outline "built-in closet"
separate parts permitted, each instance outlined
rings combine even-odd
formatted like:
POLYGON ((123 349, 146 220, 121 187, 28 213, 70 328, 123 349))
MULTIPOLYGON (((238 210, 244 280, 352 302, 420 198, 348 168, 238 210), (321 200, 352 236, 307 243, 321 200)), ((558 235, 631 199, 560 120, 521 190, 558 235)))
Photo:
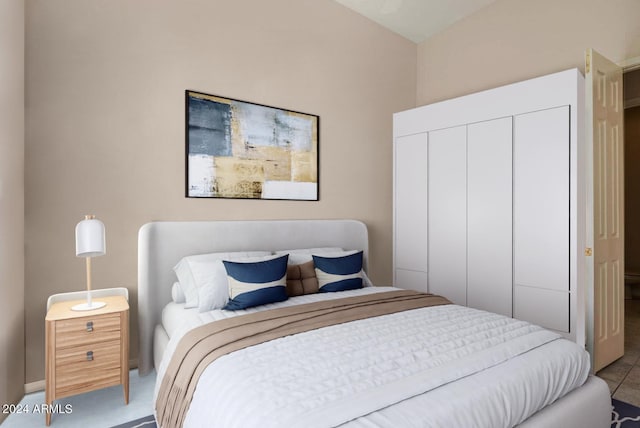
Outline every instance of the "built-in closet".
POLYGON ((529 321, 557 331, 580 343, 584 343, 584 290, 578 286, 584 267, 577 253, 584 245, 584 234, 578 233, 578 223, 584 224, 584 212, 578 212, 582 168, 578 162, 580 148, 577 143, 582 129, 584 78, 574 69, 398 113, 394 117, 394 286, 443 295, 455 303, 498 313, 529 321))

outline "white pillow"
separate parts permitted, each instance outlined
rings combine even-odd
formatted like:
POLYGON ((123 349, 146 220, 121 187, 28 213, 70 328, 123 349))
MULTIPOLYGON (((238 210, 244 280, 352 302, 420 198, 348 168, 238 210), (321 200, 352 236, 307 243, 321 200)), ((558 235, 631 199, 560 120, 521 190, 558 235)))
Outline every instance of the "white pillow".
POLYGON ((185 308, 192 308, 199 307, 199 302, 198 289, 206 282, 206 278, 212 273, 206 273, 212 269, 214 262, 223 259, 264 256, 272 255, 269 251, 249 251, 245 252, 229 252, 213 253, 189 256, 182 258, 173 269, 176 274, 182 290, 185 296, 185 308), (197 266, 197 275, 192 267, 197 266))
POLYGON ((372 287, 374 286, 372 282, 363 269, 361 272, 361 273, 363 280, 363 287, 372 287))
POLYGON ((175 282, 172 287, 171 293, 172 297, 172 301, 175 303, 184 303, 186 302, 186 298, 183 292, 179 282, 175 282))
POLYGON ((173 269, 181 286, 181 289, 185 296, 185 308, 192 308, 197 306, 197 301, 198 297, 197 290, 190 267, 189 263, 186 257, 179 261, 178 263, 173 269))
POLYGON ((216 309, 220 309, 226 306, 230 298, 229 291, 229 284, 227 272, 222 261, 243 262, 256 262, 269 260, 280 257, 269 254, 267 255, 249 257, 235 256, 225 257, 208 264, 195 261, 192 267, 192 271, 198 285, 198 308, 199 312, 204 312, 216 309))
MULTIPOLYGON (((316 255, 326 257, 340 257, 353 254, 361 250, 343 250, 339 248, 319 248, 315 249, 303 250, 291 250, 295 252, 289 253, 288 265, 299 265, 313 260, 312 255, 316 255)), ((363 287, 372 287, 373 285, 371 281, 362 269, 361 274, 363 278, 363 287)))

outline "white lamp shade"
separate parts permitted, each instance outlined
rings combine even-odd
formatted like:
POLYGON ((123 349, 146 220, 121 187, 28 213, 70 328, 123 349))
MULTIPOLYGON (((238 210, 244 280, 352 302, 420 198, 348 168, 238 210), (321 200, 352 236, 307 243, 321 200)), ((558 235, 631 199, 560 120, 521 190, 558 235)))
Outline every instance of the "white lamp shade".
POLYGON ((93 218, 87 218, 77 224, 75 232, 76 234, 76 256, 81 257, 92 257, 101 256, 106 253, 105 234, 105 226, 100 220, 93 218))

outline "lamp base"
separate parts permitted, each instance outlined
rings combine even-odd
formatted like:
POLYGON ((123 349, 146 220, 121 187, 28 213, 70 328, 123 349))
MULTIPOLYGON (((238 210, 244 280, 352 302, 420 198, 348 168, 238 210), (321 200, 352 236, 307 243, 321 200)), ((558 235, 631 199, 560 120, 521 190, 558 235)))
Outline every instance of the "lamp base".
POLYGON ((103 307, 107 305, 106 304, 105 302, 94 301, 91 304, 85 303, 74 305, 71 309, 75 311, 88 311, 98 309, 103 307))

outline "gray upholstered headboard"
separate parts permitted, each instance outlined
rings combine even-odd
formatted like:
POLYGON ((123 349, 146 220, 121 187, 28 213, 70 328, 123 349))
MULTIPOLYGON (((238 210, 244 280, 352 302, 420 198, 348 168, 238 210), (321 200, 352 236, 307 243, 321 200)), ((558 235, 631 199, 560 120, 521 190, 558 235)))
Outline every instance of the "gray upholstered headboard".
POLYGON ((139 372, 146 375, 153 367, 153 344, 154 328, 161 320, 161 313, 164 306, 171 301, 171 286, 176 280, 173 268, 183 256, 216 252, 259 250, 279 250, 321 247, 340 247, 347 250, 356 249, 364 251, 364 268, 367 272, 368 260, 368 236, 365 224, 355 220, 275 220, 273 221, 206 221, 184 222, 154 222, 143 225, 139 230, 138 243, 138 298, 139 320, 139 372))

